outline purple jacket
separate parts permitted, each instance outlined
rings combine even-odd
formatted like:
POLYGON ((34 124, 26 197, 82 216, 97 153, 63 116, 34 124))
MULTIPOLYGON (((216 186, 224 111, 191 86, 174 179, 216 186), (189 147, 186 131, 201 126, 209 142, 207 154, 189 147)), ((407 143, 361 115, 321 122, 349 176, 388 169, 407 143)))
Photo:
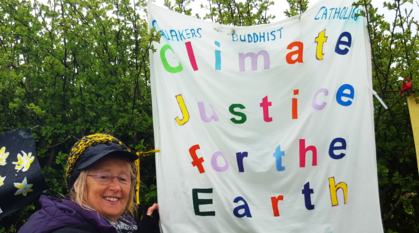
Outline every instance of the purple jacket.
MULTIPOLYGON (((85 224, 89 224, 95 227, 99 231, 105 233, 115 233, 117 232, 115 228, 107 223, 97 212, 84 209, 78 204, 66 199, 59 199, 54 197, 41 195, 39 202, 42 206, 42 208, 33 214, 28 220, 20 229, 18 233, 37 233, 50 232, 67 226, 85 224)), ((129 217, 124 217, 135 225, 137 223, 129 217)))

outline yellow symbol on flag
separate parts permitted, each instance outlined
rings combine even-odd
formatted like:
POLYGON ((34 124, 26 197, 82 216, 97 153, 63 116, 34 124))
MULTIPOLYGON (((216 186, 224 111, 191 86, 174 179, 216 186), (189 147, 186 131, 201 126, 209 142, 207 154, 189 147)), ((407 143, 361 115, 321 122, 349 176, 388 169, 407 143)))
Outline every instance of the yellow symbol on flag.
POLYGON ((9 154, 9 152, 6 152, 6 147, 2 147, 0 150, 0 165, 3 166, 7 164, 6 159, 8 158, 9 154))
POLYGON ((18 189, 15 193, 14 195, 16 195, 23 194, 21 195, 26 196, 28 192, 32 192, 33 190, 30 188, 34 185, 32 184, 27 184, 27 180, 26 177, 25 177, 22 183, 14 183, 14 186, 18 189))
POLYGON ((410 113, 411 122, 414 138, 415 145, 417 158, 418 168, 419 170, 419 105, 414 97, 408 97, 407 99, 409 111, 410 113))
POLYGON ((0 187, 4 185, 4 181, 6 177, 7 176, 4 177, 0 176, 0 187))
POLYGON ((22 150, 23 157, 19 152, 18 155, 18 161, 12 163, 16 165, 15 168, 17 171, 18 173, 21 169, 24 173, 25 172, 30 168, 31 164, 34 160, 35 157, 33 156, 32 155, 30 151, 29 154, 27 154, 23 151, 22 150))

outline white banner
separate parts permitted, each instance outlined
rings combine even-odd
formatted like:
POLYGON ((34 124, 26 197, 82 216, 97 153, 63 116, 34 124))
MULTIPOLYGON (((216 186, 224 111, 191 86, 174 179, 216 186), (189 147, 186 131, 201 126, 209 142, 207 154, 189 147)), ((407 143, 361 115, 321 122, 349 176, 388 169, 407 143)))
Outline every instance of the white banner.
POLYGON ((149 3, 148 11, 150 28, 155 27, 162 35, 160 43, 155 43, 156 53, 150 53, 154 129, 156 148, 162 151, 156 155, 158 198, 163 233, 191 232, 210 233, 249 232, 256 233, 274 232, 323 233, 383 232, 380 215, 373 120, 372 96, 368 88, 371 84, 371 66, 365 19, 356 15, 361 9, 352 6, 352 0, 323 0, 299 16, 266 25, 247 27, 225 26, 178 14, 149 3))

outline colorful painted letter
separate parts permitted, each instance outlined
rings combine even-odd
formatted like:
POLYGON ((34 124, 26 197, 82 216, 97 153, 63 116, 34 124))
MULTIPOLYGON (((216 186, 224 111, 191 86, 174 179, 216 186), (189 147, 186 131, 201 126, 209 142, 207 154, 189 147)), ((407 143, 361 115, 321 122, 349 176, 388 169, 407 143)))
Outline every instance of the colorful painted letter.
POLYGON ((214 153, 211 160, 211 164, 214 170, 219 171, 217 172, 222 172, 226 171, 229 167, 229 165, 227 161, 223 155, 220 151, 218 151, 214 153), (223 158, 225 165, 221 167, 222 166, 219 166, 217 162, 217 158, 221 156, 221 158, 223 158))
POLYGON ((344 202, 346 205, 347 201, 347 196, 348 188, 346 183, 342 182, 341 182, 336 185, 335 186, 335 181, 334 177, 330 177, 329 180, 330 195, 331 197, 332 206, 336 206, 338 205, 337 192, 340 189, 342 189, 344 197, 344 202))
POLYGON ((335 48, 335 52, 341 55, 346 55, 349 51, 350 46, 351 48, 352 37, 351 39, 351 34, 348 32, 343 32, 339 37, 335 48), (341 45, 343 45, 348 47, 348 48, 341 49, 340 46, 341 45), (347 41, 343 41, 342 38, 345 37, 347 38, 347 41))
POLYGON ((341 159, 346 155, 345 153, 341 153, 337 155, 333 152, 336 150, 346 150, 346 140, 343 138, 335 138, 331 143, 329 149, 329 156, 333 159, 341 159), (340 146, 336 146, 336 143, 340 143, 342 145, 340 146))
POLYGON ((197 71, 198 69, 198 68, 195 57, 191 42, 186 42, 185 44, 187 51, 190 62, 194 71, 197 71))
POLYGON ((277 171, 283 171, 285 170, 285 166, 282 165, 282 156, 286 155, 284 151, 281 151, 281 149, 280 145, 278 145, 273 155, 276 159, 276 165, 277 171))
POLYGON ((323 55, 324 57, 323 50, 323 43, 327 41, 327 37, 325 37, 325 33, 326 29, 322 31, 318 34, 318 37, 316 37, 315 42, 317 43, 316 54, 316 58, 319 60, 323 60, 323 55))
POLYGON ((280 215, 279 211, 278 204, 279 201, 283 201, 284 197, 283 195, 279 195, 278 197, 271 197, 271 202, 274 216, 277 217, 281 216, 280 215))
POLYGON ((300 163, 300 167, 305 167, 306 153, 311 150, 313 159, 312 160, 312 166, 317 166, 317 152, 316 147, 312 145, 307 147, 306 149, 305 144, 305 139, 300 139, 299 142, 300 142, 299 147, 300 163))
MULTIPOLYGON (((215 70, 221 70, 221 51, 219 50, 215 50, 215 70)), ((219 47, 220 47, 220 42, 216 41, 215 40, 215 45, 219 47)))
POLYGON ((342 98, 342 97, 346 97, 350 99, 354 99, 355 92, 353 86, 352 86, 348 84, 343 84, 338 90, 336 95, 336 99, 339 104, 343 106, 349 106, 353 103, 351 102, 353 101, 349 100, 344 101, 342 98), (348 90, 349 92, 350 93, 345 93, 345 90, 348 90))
POLYGON ((198 197, 198 193, 202 193, 211 194, 213 193, 213 189, 211 188, 207 188, 209 189, 192 189, 192 194, 194 211, 195 215, 202 216, 215 216, 215 211, 211 211, 201 212, 199 208, 200 205, 204 205, 213 204, 213 200, 211 199, 199 199, 198 197))
POLYGON ((322 88, 318 90, 315 95, 312 102, 312 106, 314 109, 321 110, 325 107, 327 103, 325 102, 324 102, 320 105, 317 104, 316 99, 317 101, 317 97, 320 93, 324 93, 326 97, 328 94, 328 90, 324 88, 322 88))
POLYGON ((178 125, 183 125, 189 121, 189 114, 185 104, 183 98, 181 94, 180 94, 176 96, 176 98, 177 100, 183 116, 182 120, 181 121, 179 117, 177 117, 175 119, 178 125))
POLYGON ((294 49, 292 48, 297 47, 299 48, 295 51, 289 52, 286 56, 286 60, 288 64, 294 64, 298 62, 299 63, 303 63, 303 48, 304 46, 302 42, 296 41, 298 42, 294 42, 288 45, 287 48, 289 50, 294 49), (297 55, 297 58, 293 59, 294 54, 295 55, 297 55))
POLYGON ((205 170, 202 164, 204 161, 203 157, 198 158, 196 152, 200 148, 199 144, 197 144, 193 146, 189 149, 189 152, 191 156, 193 161, 191 162, 193 166, 197 166, 200 173, 205 173, 205 170))
POLYGON ((171 73, 177 73, 182 71, 183 69, 183 67, 181 63, 179 62, 178 66, 174 67, 170 66, 170 65, 167 60, 165 54, 167 50, 171 50, 174 54, 173 50, 170 45, 166 44, 161 48, 160 55, 163 65, 166 70, 167 71, 171 73))
POLYGON ((211 117, 207 117, 205 112, 205 108, 203 102, 198 102, 198 105, 201 118, 204 122, 209 122, 213 120, 215 121, 219 121, 219 119, 215 111, 214 110, 213 106, 210 104, 209 104, 212 111, 212 115, 211 117))
POLYGON ((270 118, 269 115, 269 107, 272 106, 272 102, 269 102, 268 100, 268 96, 265 96, 262 101, 262 103, 260 103, 260 107, 264 108, 263 109, 263 117, 265 122, 271 122, 272 120, 271 116, 270 118))
POLYGON ((252 71, 256 71, 257 69, 257 61, 259 56, 262 55, 264 59, 264 68, 265 70, 270 68, 270 60, 268 51, 262 50, 256 54, 252 52, 246 53, 247 54, 241 53, 239 53, 239 70, 240 72, 244 72, 245 70, 245 58, 250 57, 251 59, 252 71))
POLYGON ((245 114, 241 112, 237 112, 233 109, 237 108, 241 109, 245 109, 245 106, 241 104, 232 104, 229 108, 230 113, 239 117, 241 117, 242 118, 238 120, 238 119, 233 118, 229 119, 234 123, 237 124, 241 124, 245 122, 246 122, 247 118, 245 114))
POLYGON ((248 205, 244 198, 240 196, 239 196, 234 199, 234 203, 239 203, 237 202, 242 201, 244 205, 238 206, 235 209, 234 207, 233 213, 236 217, 240 218, 245 217, 252 218, 252 216, 248 205), (239 213, 240 210, 243 210, 243 213, 239 213))
MULTIPOLYGON (((296 98, 292 98, 292 119, 298 119, 298 99, 296 98)), ((299 89, 297 89, 293 91, 294 96, 299 94, 299 89)))
POLYGON ((243 159, 248 156, 248 152, 237 152, 236 154, 236 158, 239 172, 244 172, 243 159))
POLYGON ((304 194, 305 205, 306 209, 311 210, 315 209, 315 206, 312 204, 311 199, 311 194, 315 193, 313 189, 310 189, 310 184, 308 181, 304 186, 303 190, 302 191, 303 196, 304 194))

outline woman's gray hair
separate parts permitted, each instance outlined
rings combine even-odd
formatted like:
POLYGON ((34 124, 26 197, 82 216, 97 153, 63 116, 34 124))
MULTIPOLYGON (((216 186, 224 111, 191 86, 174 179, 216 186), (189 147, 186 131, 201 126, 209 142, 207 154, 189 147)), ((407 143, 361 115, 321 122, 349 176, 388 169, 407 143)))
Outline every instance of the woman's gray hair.
MULTIPOLYGON (((92 210, 98 212, 93 208, 86 204, 86 198, 88 190, 87 183, 87 178, 89 170, 97 168, 97 162, 87 168, 81 171, 72 188, 69 193, 69 197, 71 201, 77 203, 83 208, 88 210, 92 210)), ((127 204, 121 216, 125 216, 127 215, 134 218, 134 214, 137 210, 137 206, 134 201, 135 187, 136 183, 134 179, 131 183, 131 185, 127 204)), ((131 172, 131 177, 136 177, 134 164, 130 162, 128 158, 123 157, 115 155, 107 155, 106 158, 114 158, 123 160, 129 163, 131 169, 130 174, 131 172)))

